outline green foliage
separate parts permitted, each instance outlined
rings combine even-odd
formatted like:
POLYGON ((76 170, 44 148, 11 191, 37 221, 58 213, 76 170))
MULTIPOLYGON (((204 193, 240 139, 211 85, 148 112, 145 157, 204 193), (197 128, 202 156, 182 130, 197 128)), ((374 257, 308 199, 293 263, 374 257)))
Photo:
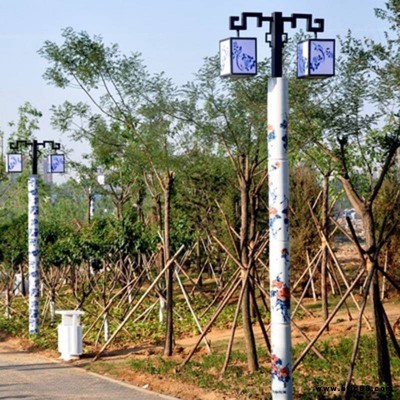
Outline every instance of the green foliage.
POLYGON ((0 235, 1 239, 0 244, 0 259, 3 265, 3 268, 10 268, 16 270, 27 258, 27 250, 28 246, 26 238, 27 226, 27 214, 22 214, 18 216, 13 216, 7 220, 3 220, 0 226, 0 235))
POLYGON ((48 220, 43 220, 40 225, 40 233, 41 263, 44 269, 54 266, 58 267, 62 266, 66 266, 73 262, 75 263, 80 261, 79 252, 79 243, 77 240, 77 233, 69 226, 64 223, 62 226, 58 221, 48 220))
POLYGON ((27 101, 24 105, 19 107, 18 112, 18 118, 17 122, 9 122, 9 126, 14 130, 11 134, 10 139, 14 141, 17 140, 30 140, 34 138, 34 134, 39 128, 39 123, 42 113, 28 102, 27 101))
MULTIPOLYGON (((317 175, 310 167, 305 165, 292 168, 290 178, 290 198, 292 210, 290 223, 291 227, 290 231, 291 235, 291 255, 292 275, 294 279, 303 272, 307 266, 306 251, 313 252, 320 244, 320 240, 317 234, 314 222, 311 215, 310 208, 318 198, 321 188, 318 182, 317 175)), ((318 214, 318 208, 314 211, 318 214)))

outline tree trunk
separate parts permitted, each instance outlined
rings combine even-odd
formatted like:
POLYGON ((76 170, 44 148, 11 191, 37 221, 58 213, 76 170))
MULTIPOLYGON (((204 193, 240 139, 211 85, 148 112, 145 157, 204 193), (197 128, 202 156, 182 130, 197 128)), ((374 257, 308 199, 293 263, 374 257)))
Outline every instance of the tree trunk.
POLYGON ((379 383, 391 388, 392 384, 390 364, 390 360, 386 335, 384 318, 382 310, 383 306, 379 294, 379 279, 377 274, 377 270, 379 255, 379 250, 377 249, 375 236, 376 230, 373 214, 373 203, 382 187, 385 177, 389 170, 400 144, 398 139, 392 142, 387 154, 378 179, 367 200, 363 199, 357 192, 354 187, 349 176, 347 168, 344 150, 344 142, 340 142, 342 153, 342 164, 344 171, 339 177, 348 198, 357 213, 361 216, 365 232, 366 244, 365 256, 366 266, 369 271, 373 268, 375 268, 373 279, 370 289, 370 294, 372 299, 373 311, 376 333, 376 341, 379 383))
POLYGON ((21 280, 21 292, 24 297, 27 295, 26 290, 26 284, 24 270, 24 268, 22 262, 20 266, 21 280))
POLYGON ((77 269, 76 265, 71 265, 70 270, 70 275, 71 287, 73 294, 75 298, 78 296, 77 278, 76 267, 77 269))
MULTIPOLYGON (((242 309, 243 327, 247 358, 249 372, 254 372, 259 369, 256 346, 254 334, 252 325, 250 307, 250 294, 251 287, 250 280, 246 278, 246 274, 244 270, 242 270, 242 284, 243 290, 242 309)), ((250 268, 252 267, 249 262, 248 241, 249 229, 249 180, 248 165, 244 156, 241 157, 242 171, 244 175, 239 178, 240 183, 241 201, 241 217, 240 240, 241 262, 245 268, 250 268)))
POLYGON ((90 224, 92 217, 92 195, 91 190, 90 188, 87 197, 87 220, 89 224, 90 224))
MULTIPOLYGON (((153 197, 154 202, 154 206, 152 216, 152 225, 157 226, 160 233, 163 232, 162 209, 160 197, 161 196, 157 195, 153 197)), ((159 322, 163 323, 164 319, 165 303, 163 294, 165 290, 165 285, 161 279, 157 286, 159 293, 159 322)), ((156 265, 158 272, 162 271, 164 264, 165 266, 164 253, 164 249, 162 244, 157 244, 157 254, 155 260, 156 265)))
MULTIPOLYGON (((166 273, 166 296, 167 300, 166 309, 166 335, 164 353, 165 356, 171 356, 173 352, 173 282, 174 264, 172 263, 169 267, 166 273)), ((170 231, 171 217, 170 213, 171 209, 171 192, 174 178, 174 174, 170 171, 168 171, 165 176, 164 189, 164 258, 165 266, 170 259, 170 231)))
POLYGON ((5 292, 5 315, 6 319, 10 319, 11 317, 11 302, 10 289, 8 284, 7 284, 5 292))
POLYGON ((378 372, 379 381, 380 385, 385 385, 390 388, 392 387, 390 357, 386 333, 382 302, 380 300, 378 271, 376 270, 374 274, 371 290, 372 292, 374 315, 376 330, 376 344, 377 350, 378 372))
POLYGON ((145 220, 143 210, 143 204, 145 196, 145 192, 144 188, 140 187, 138 191, 137 204, 137 217, 139 222, 143 224, 145 220))
MULTIPOLYGON (((382 310, 383 306, 380 297, 378 271, 375 270, 370 290, 370 294, 372 301, 373 312, 376 335, 376 342, 379 385, 385 385, 391 389, 392 385, 390 359, 384 318, 382 310)), ((373 215, 371 209, 366 209, 362 216, 363 225, 365 232, 368 258, 366 264, 368 272, 378 264, 378 254, 376 254, 375 225, 373 215)))
POLYGON ((56 320, 56 304, 55 299, 56 301, 56 294, 55 289, 53 286, 51 289, 50 308, 50 323, 53 325, 56 320))
POLYGON ((103 317, 103 321, 104 337, 104 342, 106 343, 109 339, 109 329, 108 316, 108 312, 105 312, 103 317))
MULTIPOLYGON (((250 211, 249 234, 249 242, 250 244, 254 243, 256 237, 257 227, 259 199, 259 192, 252 192, 250 198, 250 211)), ((256 301, 255 288, 254 284, 252 284, 250 289, 253 293, 250 292, 250 305, 251 319, 254 323, 257 317, 257 305, 253 303, 256 301)), ((254 278, 255 272, 253 268, 249 275, 249 281, 254 283, 255 279, 254 278)))

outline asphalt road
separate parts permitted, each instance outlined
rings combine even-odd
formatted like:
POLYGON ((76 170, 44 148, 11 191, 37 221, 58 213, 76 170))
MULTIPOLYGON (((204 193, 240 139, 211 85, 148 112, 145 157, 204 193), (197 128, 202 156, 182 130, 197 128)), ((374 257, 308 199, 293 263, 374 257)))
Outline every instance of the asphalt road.
POLYGON ((4 343, 0 343, 0 400, 24 399, 51 400, 77 400, 81 399, 106 400, 151 400, 174 399, 171 397, 161 395, 104 377, 64 363, 59 363, 34 354, 19 351, 9 347, 4 343))

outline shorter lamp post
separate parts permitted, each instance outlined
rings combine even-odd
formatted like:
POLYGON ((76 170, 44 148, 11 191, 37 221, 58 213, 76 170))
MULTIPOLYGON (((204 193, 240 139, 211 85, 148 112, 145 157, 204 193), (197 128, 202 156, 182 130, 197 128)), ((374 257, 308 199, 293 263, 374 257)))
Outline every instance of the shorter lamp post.
MULTIPOLYGON (((230 29, 237 31, 238 37, 220 41, 221 76, 253 76, 257 74, 257 53, 256 38, 239 38, 240 31, 246 30, 248 19, 256 19, 258 28, 266 24, 270 27, 265 37, 272 50, 271 63, 271 76, 268 82, 268 161, 269 183, 269 224, 270 230, 269 253, 270 293, 271 309, 271 353, 272 375, 272 399, 277 400, 292 400, 291 335, 290 296, 290 252, 289 229, 289 179, 288 156, 288 81, 283 75, 283 48, 288 39, 284 24, 290 23, 291 28, 296 28, 298 20, 306 20, 307 24, 306 31, 316 34, 324 31, 324 19, 312 19, 311 14, 294 14, 284 17, 281 12, 274 12, 270 17, 257 12, 246 12, 239 16, 230 17, 230 29)), ((297 78, 325 78, 334 75, 334 63, 335 41, 328 39, 310 39, 298 44, 297 51, 298 60, 297 71, 297 78)))
MULTIPOLYGON (((21 148, 26 148, 30 147, 32 151, 32 173, 28 180, 28 252, 29 274, 29 334, 39 334, 39 322, 40 280, 39 255, 39 201, 38 178, 38 160, 41 154, 39 148, 45 148, 48 144, 55 151, 60 149, 60 144, 53 141, 48 141, 38 142, 36 139, 30 142, 25 140, 18 140, 9 144, 11 150, 17 151, 21 148)), ((23 169, 23 158, 21 153, 13 153, 7 155, 7 172, 12 173, 21 173, 23 169)), ((64 154, 52 154, 49 156, 48 173, 64 173, 64 154)))

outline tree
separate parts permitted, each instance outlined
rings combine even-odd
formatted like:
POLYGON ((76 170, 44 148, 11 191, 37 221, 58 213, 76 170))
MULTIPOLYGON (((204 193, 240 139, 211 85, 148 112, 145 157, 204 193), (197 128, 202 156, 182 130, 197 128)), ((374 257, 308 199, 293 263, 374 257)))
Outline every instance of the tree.
POLYGON ((240 212, 236 221, 231 221, 231 226, 227 227, 231 240, 229 245, 241 266, 242 282, 242 299, 241 308, 248 365, 250 372, 258 370, 258 360, 254 334, 252 326, 251 301, 254 297, 255 284, 254 278, 256 261, 254 257, 255 249, 260 246, 259 221, 258 215, 261 190, 264 186, 267 178, 265 133, 267 123, 265 114, 266 94, 265 90, 267 78, 263 66, 258 77, 251 80, 240 80, 236 81, 222 80, 219 76, 218 58, 210 58, 205 60, 204 66, 197 75, 196 81, 186 86, 186 100, 181 106, 183 118, 191 124, 194 138, 207 151, 225 156, 230 162, 235 174, 235 182, 231 183, 238 191, 240 212))
POLYGON ((361 261, 368 273, 367 287, 370 287, 370 296, 372 300, 376 334, 379 383, 391 386, 390 361, 386 337, 382 303, 379 297, 379 280, 378 276, 380 251, 391 233, 387 225, 377 226, 374 210, 374 204, 394 162, 397 150, 400 145, 400 127, 398 118, 388 107, 398 96, 398 90, 385 91, 390 74, 388 68, 390 59, 383 57, 386 51, 381 51, 378 56, 374 55, 372 42, 367 47, 359 40, 354 39, 350 33, 341 42, 343 56, 338 65, 336 78, 330 81, 312 101, 312 110, 309 116, 313 129, 303 136, 303 145, 310 150, 316 146, 330 161, 349 201, 362 220, 366 238, 364 248, 354 236, 361 261))
MULTIPOLYGON (((89 106, 82 103, 74 104, 66 103, 54 111, 55 123, 63 129, 72 131, 75 138, 88 139, 100 154, 100 145, 107 145, 109 150, 114 147, 119 160, 123 161, 127 154, 134 149, 134 154, 143 153, 150 167, 143 171, 143 179, 153 175, 155 179, 150 184, 155 199, 160 191, 164 201, 163 230, 163 253, 165 266, 170 259, 171 195, 175 175, 172 166, 173 144, 171 140, 177 126, 166 110, 174 98, 175 89, 169 80, 162 74, 150 76, 137 53, 129 56, 121 55, 117 45, 106 46, 100 37, 96 36, 92 38, 85 32, 76 33, 72 28, 66 28, 62 34, 64 42, 61 46, 47 40, 39 52, 50 64, 44 76, 47 81, 56 86, 64 89, 71 86, 77 86, 86 94, 97 113, 92 113, 89 106), (118 133, 116 140, 110 140, 110 133, 118 133)), ((173 315, 172 282, 173 265, 171 264, 167 274, 167 312, 165 354, 171 356, 173 345, 173 315)))

